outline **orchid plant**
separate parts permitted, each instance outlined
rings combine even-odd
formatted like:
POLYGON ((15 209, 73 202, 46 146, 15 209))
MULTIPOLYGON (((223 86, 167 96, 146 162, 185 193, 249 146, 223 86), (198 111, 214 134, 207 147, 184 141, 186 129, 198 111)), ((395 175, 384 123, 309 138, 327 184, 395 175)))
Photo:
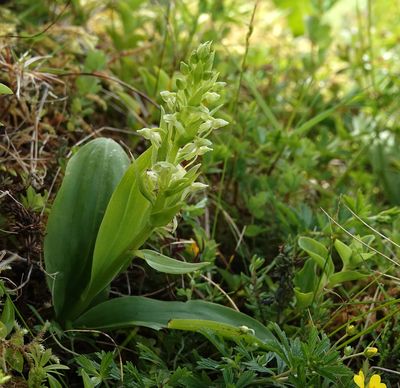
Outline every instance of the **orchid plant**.
POLYGON ((48 222, 44 250, 46 268, 57 320, 66 327, 86 327, 106 329, 132 325, 140 325, 157 329, 168 326, 188 330, 201 330, 208 328, 231 338, 248 338, 253 342, 270 338, 269 330, 252 318, 226 307, 203 301, 176 302, 160 301, 138 296, 130 296, 108 299, 109 285, 116 276, 127 268, 134 257, 143 259, 156 270, 174 274, 182 274, 201 269, 209 263, 189 263, 170 258, 151 250, 141 248, 154 231, 171 223, 184 204, 189 194, 204 187, 197 179, 200 169, 199 157, 211 150, 212 144, 208 137, 212 131, 228 124, 225 120, 214 117, 221 105, 211 108, 220 98, 218 92, 225 84, 217 81, 218 75, 213 69, 214 54, 210 43, 204 43, 193 52, 187 63, 181 63, 179 76, 176 81, 176 92, 161 92, 163 102, 159 127, 142 129, 138 132, 151 143, 150 147, 136 159, 131 162, 121 147, 113 140, 101 138, 92 141, 82 147, 69 161, 63 182, 55 200, 48 222))

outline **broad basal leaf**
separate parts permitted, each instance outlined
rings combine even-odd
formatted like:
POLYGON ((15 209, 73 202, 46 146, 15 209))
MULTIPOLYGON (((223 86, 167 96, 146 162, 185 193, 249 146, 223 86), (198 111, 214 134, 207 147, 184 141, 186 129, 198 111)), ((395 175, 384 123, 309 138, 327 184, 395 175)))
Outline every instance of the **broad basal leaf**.
POLYGON ((95 245, 89 286, 81 296, 79 308, 73 314, 77 316, 88 307, 91 300, 106 287, 131 260, 132 254, 128 251, 138 249, 148 238, 153 229, 149 221, 151 210, 151 204, 141 193, 139 182, 140 174, 145 172, 150 162, 151 148, 134 161, 128 169, 113 193, 100 226, 95 245))
MULTIPOLYGON (((110 300, 97 305, 89 310, 76 320, 72 325, 77 328, 112 329, 132 326, 136 325, 148 327, 157 330, 168 327, 169 322, 173 320, 201 320, 208 321, 208 326, 210 329, 210 322, 219 323, 233 327, 231 328, 240 329, 245 334, 253 333, 257 339, 264 341, 273 339, 270 332, 266 327, 256 320, 242 313, 227 307, 204 301, 194 300, 186 302, 168 301, 161 301, 138 296, 130 296, 110 300)), ((224 334, 222 330, 220 334, 224 334)))
POLYGON ((174 319, 168 322, 168 328, 189 331, 204 333, 205 332, 211 332, 220 336, 232 339, 236 341, 240 340, 244 340, 249 343, 253 345, 259 342, 261 346, 264 341, 260 341, 255 335, 253 329, 247 327, 246 325, 236 326, 229 324, 213 321, 201 319, 174 319))
POLYGON ((110 139, 100 138, 92 141, 82 147, 68 162, 64 179, 54 202, 48 221, 46 235, 44 243, 44 255, 49 286, 53 296, 53 303, 57 316, 61 319, 68 318, 69 312, 74 306, 89 281, 94 245, 100 224, 110 197, 129 165, 130 161, 123 149, 114 141, 110 139))

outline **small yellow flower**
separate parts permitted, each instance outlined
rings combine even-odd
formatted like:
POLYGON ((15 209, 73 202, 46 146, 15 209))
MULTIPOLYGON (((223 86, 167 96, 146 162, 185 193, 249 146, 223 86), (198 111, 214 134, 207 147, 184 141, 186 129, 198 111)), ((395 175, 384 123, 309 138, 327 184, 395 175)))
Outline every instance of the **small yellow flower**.
POLYGON ((358 375, 354 375, 353 379, 356 384, 359 388, 387 388, 386 384, 381 382, 381 378, 379 375, 375 374, 370 378, 369 382, 366 386, 365 383, 365 378, 364 373, 360 370, 359 374, 358 375))
POLYGON ((361 388, 365 388, 365 378, 364 373, 360 370, 359 374, 358 375, 354 375, 353 379, 357 386, 361 388))
POLYGON ((370 378, 370 380, 368 386, 370 388, 385 388, 387 387, 386 384, 381 382, 381 378, 379 375, 375 374, 370 378))
POLYGON ((195 241, 194 241, 187 247, 187 251, 195 257, 199 254, 200 250, 200 249, 195 241))

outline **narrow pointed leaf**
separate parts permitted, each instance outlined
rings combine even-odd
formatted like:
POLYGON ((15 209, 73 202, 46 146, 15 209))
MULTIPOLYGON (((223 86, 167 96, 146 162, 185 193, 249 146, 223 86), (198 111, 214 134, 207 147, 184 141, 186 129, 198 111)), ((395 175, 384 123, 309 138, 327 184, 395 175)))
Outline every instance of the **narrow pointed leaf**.
POLYGON ((343 268, 344 270, 348 267, 350 266, 350 260, 352 256, 353 253, 351 248, 338 239, 336 239, 334 245, 343 263, 343 268))
POLYGON ((258 104, 262 112, 265 116, 268 121, 274 128, 274 129, 278 131, 282 131, 282 127, 272 110, 268 105, 265 99, 258 90, 257 87, 256 82, 251 78, 247 75, 245 75, 244 78, 250 90, 254 96, 256 101, 258 104))
POLYGON ((242 313, 227 307, 204 301, 194 300, 186 302, 168 301, 161 301, 139 296, 131 296, 113 299, 100 304, 92 308, 85 313, 74 322, 74 327, 79 328, 83 327, 97 329, 113 329, 133 326, 135 325, 148 327, 157 330, 168 327, 168 323, 172 320, 179 319, 204 320, 229 325, 238 328, 245 326, 250 330, 254 330, 254 334, 259 340, 264 341, 273 339, 269 329, 256 320, 242 313))
POLYGON ((369 275, 356 271, 342 271, 334 274, 329 277, 329 286, 333 287, 344 282, 358 280, 366 277, 369 275))
POLYGON ((95 245, 89 286, 81 298, 81 309, 74 314, 77 316, 88 307, 91 300, 106 287, 131 260, 132 256, 129 250, 136 250, 143 244, 152 232, 152 228, 149 222, 151 204, 141 193, 138 181, 140 174, 148 168, 151 156, 151 147, 131 164, 113 193, 106 210, 100 226, 95 245))
POLYGON ((192 272, 200 269, 210 264, 209 262, 194 263, 190 263, 177 260, 166 256, 162 254, 148 249, 136 251, 134 253, 136 256, 145 260, 149 266, 160 272, 171 274, 184 274, 192 272))
POLYGON ((219 322, 201 319, 172 319, 168 324, 168 328, 188 331, 199 332, 205 332, 209 331, 224 337, 232 339, 236 341, 240 340, 244 340, 249 343, 253 344, 259 342, 258 338, 254 336, 253 330, 249 328, 245 325, 239 326, 232 326, 234 325, 219 322))

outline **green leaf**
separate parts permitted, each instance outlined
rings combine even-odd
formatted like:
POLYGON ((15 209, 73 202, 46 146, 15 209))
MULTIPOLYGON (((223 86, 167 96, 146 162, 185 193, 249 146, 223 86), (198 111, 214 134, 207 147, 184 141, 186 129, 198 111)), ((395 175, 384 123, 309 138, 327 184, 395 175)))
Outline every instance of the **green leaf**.
POLYGON ((229 289, 233 291, 238 291, 239 287, 240 287, 242 282, 242 278, 241 276, 237 274, 233 274, 229 271, 221 268, 217 268, 218 273, 222 276, 223 281, 227 284, 229 289))
POLYGON ((253 237, 257 236, 262 233, 268 230, 268 229, 255 224, 247 225, 247 226, 245 230, 245 236, 249 237, 253 237))
POLYGON ((311 129, 321 122, 329 117, 337 111, 341 107, 346 105, 356 98, 361 96, 361 94, 355 95, 351 92, 342 99, 341 102, 332 107, 325 110, 313 116, 312 118, 301 124, 293 130, 291 136, 302 137, 306 136, 311 129))
POLYGON ((400 205, 400 174, 398 153, 397 150, 398 148, 396 144, 394 146, 390 145, 388 141, 382 141, 371 148, 371 162, 376 176, 381 186, 383 192, 386 197, 393 205, 400 205))
POLYGON ((0 339, 5 339, 8 333, 8 330, 6 325, 1 321, 0 322, 0 339))
POLYGON ((278 7, 286 11, 289 25, 292 31, 295 36, 304 35, 304 23, 303 19, 312 11, 311 0, 300 0, 302 1, 294 0, 274 0, 274 4, 278 7))
POLYGON ((246 81, 247 85, 254 96, 262 112, 265 116, 268 121, 276 131, 282 131, 282 127, 272 110, 268 105, 264 98, 258 90, 257 87, 256 82, 245 73, 244 74, 244 80, 246 81))
POLYGON ((164 226, 170 222, 173 218, 179 211, 182 207, 184 203, 180 202, 178 204, 171 207, 167 207, 162 210, 158 212, 153 212, 151 215, 150 220, 151 224, 155 227, 160 227, 164 226))
POLYGON ((307 237, 300 237, 298 244, 304 251, 308 253, 310 257, 314 259, 318 266, 322 269, 325 267, 329 254, 328 250, 322 244, 311 238, 307 237))
POLYGON ((353 253, 351 248, 338 239, 336 239, 334 245, 343 263, 343 269, 345 270, 350 265, 350 261, 352 254, 353 253))
POLYGON ((61 384, 56 378, 49 374, 47 374, 47 379, 49 384, 49 388, 62 388, 62 386, 61 384))
POLYGON ((24 364, 24 359, 20 351, 17 350, 13 348, 7 348, 5 354, 5 359, 12 369, 20 373, 22 373, 24 364))
POLYGON ((168 323, 172 320, 181 319, 214 321, 213 322, 229 325, 238 328, 245 326, 250 329, 254 330, 255 337, 262 341, 274 339, 268 329, 256 320, 242 313, 236 311, 227 307, 208 302, 195 300, 186 302, 168 301, 160 301, 148 298, 137 296, 131 296, 113 299, 97 305, 86 312, 73 323, 73 326, 77 328, 83 327, 97 329, 113 329, 135 325, 148 327, 157 330, 168 327, 168 323))
POLYGON ((302 309, 306 308, 311 305, 312 302, 314 297, 314 292, 304 292, 300 291, 298 287, 295 287, 294 289, 297 305, 300 309, 302 309))
POLYGON ((107 57, 104 51, 98 50, 92 50, 88 52, 88 53, 84 63, 84 67, 85 71, 90 72, 101 70, 104 70, 107 64, 107 57))
POLYGON ((0 95, 9 94, 13 94, 13 91, 7 86, 1 83, 0 84, 0 95))
POLYGON ((132 257, 129 251, 136 250, 147 240, 153 229, 150 223, 151 203, 142 195, 138 182, 141 173, 149 167, 152 149, 150 148, 142 154, 127 170, 111 197, 99 229, 94 249, 90 283, 88 288, 81 297, 80 307, 75 316, 79 315, 89 305, 90 301, 108 285, 130 261, 132 257))
POLYGON ((259 342, 259 341, 254 335, 253 330, 244 325, 240 326, 234 326, 230 324, 226 324, 219 322, 201 319, 172 319, 168 324, 168 328, 188 331, 199 332, 203 332, 210 331, 218 335, 235 340, 235 341, 242 340, 242 339, 252 344, 259 342))
POLYGON ((200 269, 210 264, 209 262, 191 263, 185 262, 170 258, 162 254, 151 250, 145 249, 143 250, 135 251, 134 254, 138 257, 145 260, 149 266, 156 270, 160 272, 171 274, 184 274, 192 272, 200 269))
POLYGON ((364 253, 355 251, 351 258, 350 265, 351 263, 350 267, 354 268, 358 267, 363 263, 373 257, 376 254, 373 252, 368 252, 364 253))
POLYGON ((300 291, 307 293, 308 292, 314 292, 318 282, 318 279, 316 275, 315 263, 310 257, 305 263, 302 269, 295 274, 294 283, 300 291))
POLYGON ((156 81, 156 77, 152 74, 150 72, 147 68, 143 67, 139 67, 138 71, 142 79, 145 89, 148 94, 153 95, 155 92, 156 81))
POLYGON ((9 296, 7 296, 2 312, 0 320, 0 322, 2 322, 6 328, 6 332, 4 336, 4 337, 8 335, 12 330, 14 326, 15 317, 15 313, 14 306, 9 296))
POLYGON ((49 217, 44 245, 44 254, 49 286, 52 292, 54 308, 58 317, 67 318, 89 281, 92 262, 93 251, 96 238, 106 207, 115 188, 121 179, 129 164, 129 159, 124 151, 114 140, 100 138, 87 143, 72 157, 68 163, 64 179, 55 200, 49 217))
POLYGON ((351 281, 361 279, 367 277, 368 275, 362 273, 357 271, 342 271, 331 275, 329 278, 329 286, 332 287, 347 281, 351 281))
POLYGON ((95 384, 93 383, 92 382, 89 376, 84 369, 81 369, 80 371, 84 385, 84 388, 95 388, 95 384))

